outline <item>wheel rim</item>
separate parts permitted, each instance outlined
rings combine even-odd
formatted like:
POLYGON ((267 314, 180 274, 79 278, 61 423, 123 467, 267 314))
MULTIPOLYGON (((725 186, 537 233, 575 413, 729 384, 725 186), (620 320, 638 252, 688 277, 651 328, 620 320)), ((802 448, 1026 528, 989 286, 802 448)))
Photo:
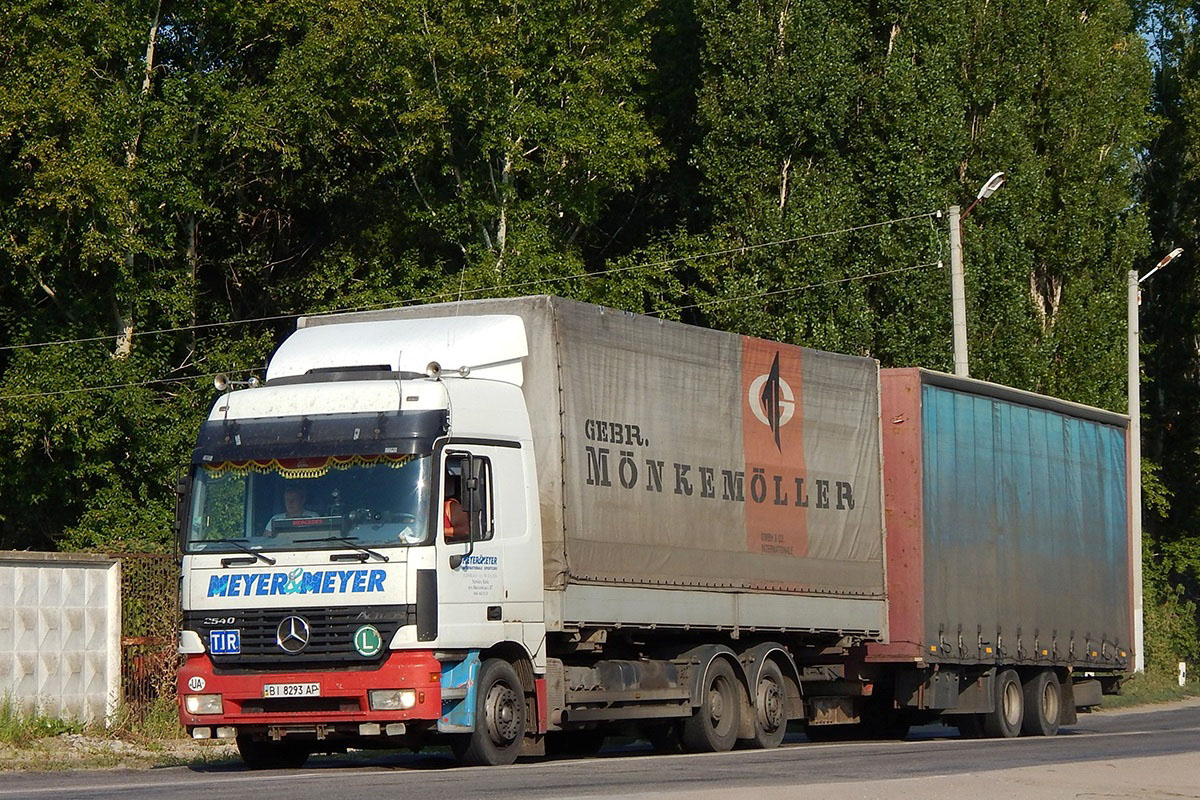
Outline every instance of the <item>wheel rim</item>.
POLYGON ((1056 724, 1059 718, 1059 694, 1056 686, 1052 679, 1047 679, 1043 685, 1041 696, 1043 717, 1046 722, 1051 725, 1056 724))
POLYGON ((1003 698, 1003 712, 1004 718, 1008 725, 1013 726, 1019 725, 1020 721, 1022 702, 1021 690, 1016 681, 1008 681, 1004 687, 1003 698))
POLYGON ((518 705, 521 698, 511 687, 503 683, 496 683, 489 690, 485 700, 485 717, 490 737, 498 744, 505 745, 514 741, 519 735, 521 710, 518 705))
POLYGON ((775 732, 784 722, 783 700, 783 693, 778 683, 768 677, 759 681, 757 695, 758 720, 761 729, 767 732, 775 732))
POLYGON ((732 699, 731 686, 726 676, 717 676, 710 684, 707 701, 707 709, 710 726, 720 735, 726 735, 731 730, 733 722, 733 716, 728 705, 732 699))

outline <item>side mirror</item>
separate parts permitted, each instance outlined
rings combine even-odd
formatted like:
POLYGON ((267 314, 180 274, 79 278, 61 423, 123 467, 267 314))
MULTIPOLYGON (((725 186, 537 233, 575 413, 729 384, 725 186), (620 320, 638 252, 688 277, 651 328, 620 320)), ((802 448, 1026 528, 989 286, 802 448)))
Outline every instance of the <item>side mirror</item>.
POLYGON ((484 524, 486 508, 486 482, 484 478, 486 467, 485 458, 469 457, 464 460, 460 502, 468 520, 468 534, 467 549, 465 553, 451 555, 449 561, 451 569, 458 569, 466 558, 473 554, 475 542, 484 538, 485 531, 484 524))
POLYGON ((188 501, 190 485, 190 466, 182 466, 177 471, 174 487, 175 501, 175 517, 172 525, 177 559, 182 550, 182 539, 185 533, 188 510, 188 501))

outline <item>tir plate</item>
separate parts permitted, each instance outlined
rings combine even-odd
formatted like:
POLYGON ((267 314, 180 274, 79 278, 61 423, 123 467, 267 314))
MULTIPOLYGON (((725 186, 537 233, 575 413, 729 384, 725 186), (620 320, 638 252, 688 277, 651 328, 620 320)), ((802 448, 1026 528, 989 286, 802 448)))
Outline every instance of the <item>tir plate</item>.
POLYGON ((264 684, 262 697, 267 698, 298 697, 321 697, 320 683, 307 683, 264 684))

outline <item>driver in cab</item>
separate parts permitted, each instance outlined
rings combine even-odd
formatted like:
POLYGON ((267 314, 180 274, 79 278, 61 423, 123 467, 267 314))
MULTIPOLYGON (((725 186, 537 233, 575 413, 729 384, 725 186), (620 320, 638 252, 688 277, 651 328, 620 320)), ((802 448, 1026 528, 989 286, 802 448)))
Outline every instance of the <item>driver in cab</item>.
POLYGON ((447 473, 445 477, 445 492, 446 498, 443 505, 443 525, 444 541, 448 543, 466 542, 470 540, 469 523, 469 518, 461 503, 460 496, 460 477, 453 474, 447 473))
POLYGON ((320 515, 306 508, 307 490, 303 485, 291 484, 284 489, 283 498, 285 510, 272 516, 268 522, 265 532, 266 536, 276 536, 275 525, 276 521, 303 518, 314 518, 320 515))

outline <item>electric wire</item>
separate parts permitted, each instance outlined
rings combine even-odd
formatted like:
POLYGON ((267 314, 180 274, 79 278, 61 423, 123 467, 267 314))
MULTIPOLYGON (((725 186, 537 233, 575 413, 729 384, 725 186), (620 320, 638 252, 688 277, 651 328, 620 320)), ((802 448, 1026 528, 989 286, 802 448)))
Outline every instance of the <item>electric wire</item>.
POLYGON ((237 370, 231 370, 185 376, 151 379, 143 381, 81 387, 59 390, 31 393, 0 395, 0 401, 32 399, 59 396, 97 391, 102 391, 141 387, 160 384, 175 383, 185 383, 204 378, 211 380, 220 374, 229 374, 237 370))
POLYGON ((940 261, 930 262, 868 274, 853 276, 799 286, 790 287, 734 297, 724 298, 715 298, 711 300, 684 305, 675 306, 652 312, 647 312, 646 316, 659 316, 665 311, 678 311, 702 308, 789 293, 803 291, 811 289, 909 272, 936 266, 941 267, 944 262, 940 261))
MULTIPOLYGON (((940 267, 944 264, 940 260, 905 267, 791 287, 699 302, 673 306, 646 313, 647 316, 657 317, 668 311, 680 311, 739 302, 863 280, 910 272, 936 266, 940 267)), ((144 381, 83 387, 43 392, 0 395, 0 402, 7 401, 34 399, 90 392, 142 387, 167 383, 184 383, 200 379, 211 379, 220 374, 232 374, 237 370, 224 370, 188 376, 152 379, 144 381)))
MULTIPOLYGON (((460 287, 459 291, 425 295, 402 300, 348 307, 313 313, 291 313, 132 332, 131 337, 139 337, 196 331, 239 325, 290 320, 301 317, 367 311, 406 305, 420 301, 461 299, 465 295, 483 294, 557 283, 564 281, 585 280, 638 270, 658 269, 664 271, 683 263, 729 255, 734 255, 850 233, 927 218, 931 220, 941 212, 933 211, 829 231, 820 232, 755 244, 727 248, 720 250, 671 258, 647 263, 607 269, 594 272, 557 276, 532 280, 467 289, 460 287)), ((0 345, 0 352, 92 343, 114 339, 113 334, 99 336, 45 341, 33 343, 0 345)))

